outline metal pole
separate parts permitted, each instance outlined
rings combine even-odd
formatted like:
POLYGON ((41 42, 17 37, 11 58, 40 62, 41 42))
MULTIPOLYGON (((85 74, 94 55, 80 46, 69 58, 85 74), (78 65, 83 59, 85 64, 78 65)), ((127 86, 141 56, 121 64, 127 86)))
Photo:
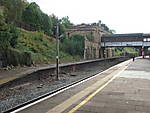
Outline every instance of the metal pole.
POLYGON ((56 80, 59 80, 59 26, 57 22, 56 31, 56 54, 57 52, 56 57, 56 80))
POLYGON ((126 52, 124 47, 124 59, 126 56, 126 52))
POLYGON ((144 58, 144 46, 142 46, 142 58, 144 58))
POLYGON ((104 42, 104 66, 106 66, 106 50, 105 39, 104 42))

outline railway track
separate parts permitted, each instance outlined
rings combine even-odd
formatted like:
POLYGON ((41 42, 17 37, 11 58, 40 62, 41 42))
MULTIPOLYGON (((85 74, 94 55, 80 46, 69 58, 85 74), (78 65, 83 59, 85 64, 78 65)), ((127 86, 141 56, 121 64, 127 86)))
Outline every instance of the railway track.
POLYGON ((52 91, 38 97, 23 103, 9 109, 5 111, 2 111, 2 113, 15 113, 29 107, 30 106, 34 105, 35 104, 45 100, 58 94, 77 85, 82 83, 97 76, 102 73, 103 73, 108 70, 112 68, 112 67, 110 68, 105 70, 101 72, 99 72, 90 76, 86 77, 84 77, 84 78, 74 82, 65 86, 64 86, 52 91))
POLYGON ((61 92, 65 91, 65 90, 75 86, 94 77, 101 73, 106 72, 104 71, 108 70, 107 68, 111 69, 109 68, 112 66, 113 68, 113 65, 112 65, 108 67, 103 70, 99 71, 96 73, 96 72, 93 74, 89 75, 86 77, 81 78, 76 81, 66 85, 55 90, 56 89, 51 90, 51 91, 40 96, 35 97, 34 96, 32 100, 29 100, 20 104, 19 103, 16 107, 16 105, 13 107, 9 107, 6 109, 2 110, 2 113, 11 113, 9 112, 15 113, 20 110, 22 109, 22 110, 37 103, 47 99, 55 95, 56 95, 61 92))

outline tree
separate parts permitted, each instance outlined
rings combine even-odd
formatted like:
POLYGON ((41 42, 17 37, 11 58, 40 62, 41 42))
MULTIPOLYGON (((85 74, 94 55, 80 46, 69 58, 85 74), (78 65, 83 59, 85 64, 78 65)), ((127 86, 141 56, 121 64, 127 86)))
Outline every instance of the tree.
MULTIPOLYGON (((0 10, 0 26, 1 26, 5 24, 5 20, 2 10, 0 10)), ((0 29, 1 29, 1 28, 0 27, 0 29)))
POLYGON ((41 23, 41 29, 44 30, 45 34, 50 35, 52 35, 52 21, 50 17, 49 19, 49 16, 43 13, 42 14, 42 18, 43 16, 41 23))
POLYGON ((52 28, 53 36, 56 36, 56 27, 58 22, 59 26, 59 35, 63 34, 67 31, 65 30, 68 29, 72 27, 73 25, 70 21, 68 16, 66 17, 61 18, 63 19, 58 19, 58 17, 53 14, 49 16, 52 22, 52 28))
POLYGON ((10 38, 9 29, 6 23, 5 24, 5 19, 2 13, 0 13, 0 49, 4 49, 10 46, 10 42, 9 44, 10 38))
POLYGON ((40 7, 34 2, 31 3, 27 6, 23 12, 23 17, 22 15, 23 20, 23 24, 24 23, 31 26, 32 27, 39 30, 43 30, 45 34, 50 35, 52 34, 52 21, 50 17, 49 19, 49 16, 41 11, 40 7))
POLYGON ((9 47, 13 47, 14 48, 15 47, 17 43, 17 39, 19 35, 19 33, 15 26, 13 25, 9 25, 5 23, 5 19, 3 15, 0 13, 0 49, 5 49, 9 47))
POLYGON ((68 29, 72 27, 73 25, 70 21, 68 16, 64 17, 61 19, 61 24, 63 24, 65 28, 69 28, 68 29))
POLYGON ((116 32, 115 30, 111 29, 108 31, 113 34, 117 33, 116 32))
POLYGON ((84 36, 80 35, 74 35, 70 38, 72 39, 67 39, 66 37, 63 41, 63 43, 61 43, 61 50, 65 52, 70 54, 71 55, 76 56, 80 55, 78 56, 83 56, 84 54, 84 36))
POLYGON ((1 0, 2 4, 3 7, 4 5, 5 9, 4 13, 6 20, 6 22, 9 23, 18 24, 16 23, 21 22, 22 12, 24 9, 26 5, 26 1, 24 0, 1 0))
POLYGON ((68 16, 65 17, 63 17, 63 18, 59 20, 60 26, 60 34, 64 34, 68 28, 69 30, 73 25, 70 21, 68 16))
POLYGON ((22 18, 24 23, 30 25, 32 27, 41 29, 42 17, 43 19, 42 15, 42 11, 41 11, 39 6, 34 2, 31 3, 27 6, 23 12, 22 18))
MULTIPOLYGON (((56 36, 56 29, 57 23, 61 23, 60 22, 58 18, 59 17, 57 17, 53 14, 48 17, 51 19, 52 23, 52 35, 55 36, 56 36)), ((61 24, 59 24, 59 25, 60 25, 61 24)), ((60 27, 59 26, 59 28, 60 28, 60 27)))
POLYGON ((105 25, 107 24, 101 24, 101 26, 102 26, 104 30, 109 31, 109 28, 105 25))

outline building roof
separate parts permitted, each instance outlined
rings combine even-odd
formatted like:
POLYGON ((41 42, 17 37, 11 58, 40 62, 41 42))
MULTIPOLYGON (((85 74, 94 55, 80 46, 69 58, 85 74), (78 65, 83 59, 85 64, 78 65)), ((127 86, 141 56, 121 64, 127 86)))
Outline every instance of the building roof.
POLYGON ((146 33, 148 34, 143 34, 143 37, 149 37, 150 39, 150 33, 146 33))
POLYGON ((101 39, 102 39, 103 42, 126 42, 139 41, 143 41, 143 37, 150 37, 150 34, 136 33, 132 33, 128 34, 108 34, 110 35, 106 34, 108 35, 103 35, 101 39))
POLYGON ((98 30, 102 32, 105 31, 103 29, 96 25, 85 24, 82 24, 74 26, 70 29, 67 30, 70 31, 94 31, 98 30))
POLYGON ((127 34, 105 34, 101 37, 107 38, 112 37, 142 37, 143 35, 143 33, 131 33, 127 34))

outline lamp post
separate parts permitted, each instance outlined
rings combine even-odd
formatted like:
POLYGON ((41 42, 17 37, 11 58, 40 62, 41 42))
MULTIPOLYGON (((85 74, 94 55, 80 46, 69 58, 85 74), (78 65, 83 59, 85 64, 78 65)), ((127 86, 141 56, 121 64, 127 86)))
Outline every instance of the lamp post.
POLYGON ((59 24, 57 22, 56 31, 56 80, 59 80, 59 24))
POLYGON ((60 40, 59 39, 65 36, 63 34, 59 36, 59 23, 57 23, 56 28, 56 80, 59 80, 59 46, 60 40))

